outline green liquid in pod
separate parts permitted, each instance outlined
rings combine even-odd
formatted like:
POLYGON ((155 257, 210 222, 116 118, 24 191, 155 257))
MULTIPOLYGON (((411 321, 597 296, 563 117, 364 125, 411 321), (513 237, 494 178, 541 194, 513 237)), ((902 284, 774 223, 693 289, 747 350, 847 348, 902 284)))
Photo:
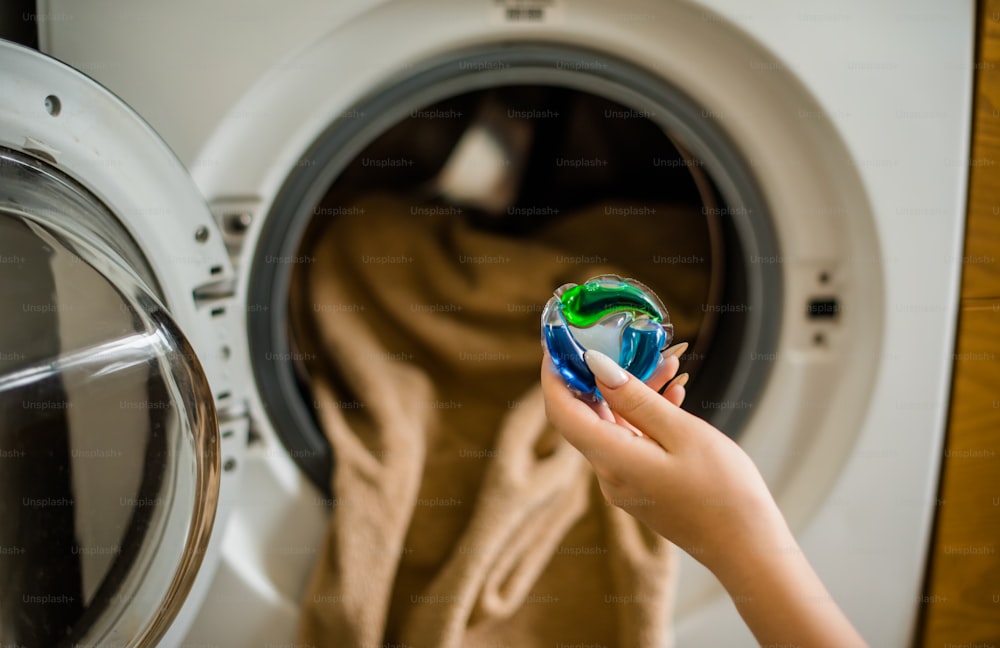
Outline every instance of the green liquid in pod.
POLYGON ((582 328, 589 327, 606 316, 617 311, 628 310, 644 313, 657 322, 662 321, 662 315, 656 305, 652 303, 640 289, 626 284, 610 287, 592 283, 572 287, 559 298, 563 306, 562 312, 566 320, 570 325, 582 328))

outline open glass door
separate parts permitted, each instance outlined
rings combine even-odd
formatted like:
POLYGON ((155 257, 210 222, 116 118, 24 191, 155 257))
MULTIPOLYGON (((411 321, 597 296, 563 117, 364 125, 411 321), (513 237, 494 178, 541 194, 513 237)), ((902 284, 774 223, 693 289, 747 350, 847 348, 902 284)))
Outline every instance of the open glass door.
MULTIPOLYGON (((143 250, 113 211, 57 160, 58 151, 28 132, 17 147, 17 114, 4 127, 0 145, 0 646, 116 646, 153 645, 164 634, 184 603, 206 553, 216 511, 220 480, 219 430, 214 397, 201 362, 165 304, 164 292, 143 250)), ((26 59, 45 66, 42 56, 0 42, 0 66, 9 72, 26 59)), ((57 115, 61 106, 49 104, 45 109, 57 115)))

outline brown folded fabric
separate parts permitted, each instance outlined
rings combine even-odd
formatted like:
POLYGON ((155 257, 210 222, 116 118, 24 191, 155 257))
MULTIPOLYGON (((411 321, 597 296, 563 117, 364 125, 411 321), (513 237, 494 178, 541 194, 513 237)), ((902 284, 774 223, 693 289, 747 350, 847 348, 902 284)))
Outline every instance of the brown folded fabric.
POLYGON ((661 205, 637 215, 609 203, 551 219, 527 237, 517 238, 473 229, 458 209, 369 194, 310 236, 309 263, 298 266, 293 286, 293 337, 305 359, 318 418, 335 452, 334 505, 324 545, 303 600, 300 641, 316 646, 510 647, 555 646, 664 646, 669 640, 674 558, 670 545, 623 512, 605 502, 585 459, 548 426, 538 385, 540 309, 556 286, 610 272, 636 277, 657 291, 669 308, 680 340, 692 338, 699 324, 707 281, 708 243, 693 225, 699 213, 661 205), (663 258, 699 254, 705 263, 664 263, 663 258))

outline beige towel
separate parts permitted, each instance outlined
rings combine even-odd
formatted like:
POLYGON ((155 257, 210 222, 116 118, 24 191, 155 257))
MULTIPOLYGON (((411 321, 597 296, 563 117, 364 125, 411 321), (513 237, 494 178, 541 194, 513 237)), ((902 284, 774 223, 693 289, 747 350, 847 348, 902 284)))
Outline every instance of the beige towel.
POLYGON ((345 213, 311 234, 310 263, 298 267, 293 298, 293 336, 306 357, 318 418, 334 450, 336 466, 333 478, 335 501, 324 546, 304 598, 300 641, 317 646, 516 647, 573 645, 659 647, 669 639, 673 562, 670 545, 620 510, 605 503, 585 459, 548 426, 538 386, 540 309, 556 286, 610 271, 636 277, 652 286, 668 305, 680 339, 691 339, 701 319, 700 303, 707 286, 706 264, 663 264, 662 259, 681 254, 707 256, 707 242, 690 233, 699 214, 659 206, 654 214, 624 215, 620 205, 599 205, 575 215, 556 218, 529 237, 515 238, 471 229, 462 215, 394 197, 374 195, 360 198, 345 213))

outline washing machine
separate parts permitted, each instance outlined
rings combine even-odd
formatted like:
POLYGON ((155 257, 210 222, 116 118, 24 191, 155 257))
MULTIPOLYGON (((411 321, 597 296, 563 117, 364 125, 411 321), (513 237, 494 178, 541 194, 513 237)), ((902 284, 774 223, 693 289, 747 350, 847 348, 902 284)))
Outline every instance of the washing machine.
MULTIPOLYGON (((66 639, 80 645, 293 646, 300 600, 324 533, 336 460, 311 414, 288 333, 289 284, 303 238, 330 188, 352 181, 352 164, 389 132, 435 132, 427 117, 453 102, 515 87, 543 88, 609 105, 607 129, 643 119, 700 188, 690 198, 712 225, 716 290, 702 303, 707 325, 686 361, 694 371, 687 404, 734 438, 753 456, 804 550, 840 605, 873 646, 903 646, 913 639, 936 493, 954 338, 964 216, 974 25, 972 2, 807 2, 527 0, 392 0, 148 3, 50 0, 35 12, 41 53, 4 42, 0 48, 1 297, 13 317, 1 327, 2 448, 4 517, 3 568, 19 597, 6 596, 0 630, 5 642, 66 639), (75 560, 46 561, 44 551, 74 547, 75 560)), ((754 645, 730 600, 706 570, 685 556, 674 614, 677 645, 754 645)))

